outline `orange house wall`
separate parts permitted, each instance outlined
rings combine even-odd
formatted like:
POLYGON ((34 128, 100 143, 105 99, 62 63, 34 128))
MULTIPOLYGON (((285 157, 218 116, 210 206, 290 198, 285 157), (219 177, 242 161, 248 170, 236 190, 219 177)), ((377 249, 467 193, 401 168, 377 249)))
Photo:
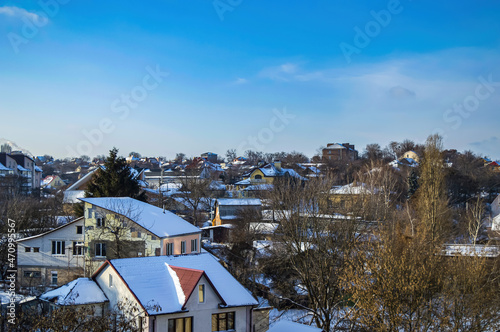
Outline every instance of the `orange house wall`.
POLYGON ((190 234, 192 235, 188 235, 170 238, 163 240, 162 250, 162 254, 166 256, 166 247, 168 243, 173 243, 174 245, 174 255, 180 255, 181 253, 181 243, 182 241, 186 241, 186 254, 188 254, 192 252, 191 244, 191 240, 197 239, 198 241, 198 247, 196 252, 198 253, 200 252, 201 240, 201 235, 199 234, 190 234))

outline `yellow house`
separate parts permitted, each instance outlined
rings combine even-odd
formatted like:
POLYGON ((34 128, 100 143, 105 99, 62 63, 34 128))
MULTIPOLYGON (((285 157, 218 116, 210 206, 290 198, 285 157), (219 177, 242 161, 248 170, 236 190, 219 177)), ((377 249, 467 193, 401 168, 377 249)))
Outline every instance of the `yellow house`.
POLYGON ((66 184, 58 175, 49 175, 51 176, 47 176, 42 180, 41 185, 43 188, 48 187, 50 187, 58 189, 67 185, 66 184))
POLYGON ((80 198, 84 203, 84 223, 85 233, 84 245, 86 249, 86 271, 93 272, 107 259, 167 255, 175 255, 195 253, 200 253, 201 230, 173 213, 143 202, 127 197, 106 197, 102 198, 80 198))
POLYGON ((240 217, 240 213, 247 209, 251 209, 257 211, 257 213, 261 214, 262 208, 262 204, 260 199, 252 198, 254 199, 239 199, 225 198, 223 199, 218 199, 216 203, 215 212, 215 216, 213 222, 213 226, 220 226, 224 224, 229 224, 240 217))
POLYGON ((401 156, 400 160, 403 159, 412 159, 416 162, 418 163, 420 162, 420 158, 418 154, 414 151, 411 150, 406 152, 401 156))
POLYGON ((295 170, 287 168, 282 168, 280 160, 275 162, 266 164, 265 166, 259 167, 254 168, 248 175, 248 177, 236 183, 237 190, 242 190, 250 186, 259 185, 270 185, 274 183, 275 178, 289 176, 294 177, 299 179, 303 179, 295 170))

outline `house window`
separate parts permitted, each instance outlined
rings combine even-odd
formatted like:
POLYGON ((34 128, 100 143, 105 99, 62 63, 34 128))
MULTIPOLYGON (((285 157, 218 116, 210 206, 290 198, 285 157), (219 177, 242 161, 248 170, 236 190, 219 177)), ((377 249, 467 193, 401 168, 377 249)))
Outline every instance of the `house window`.
POLYGON ((255 175, 255 177, 253 178, 258 179, 262 179, 262 176, 260 175, 255 175))
POLYGON ((197 250, 197 239, 193 239, 192 241, 191 239, 191 252, 197 252, 198 248, 197 250))
POLYGON ((104 227, 105 225, 104 218, 96 218, 96 226, 99 227, 104 227))
POLYGON ((199 303, 204 303, 205 301, 205 286, 204 284, 200 284, 198 288, 199 296, 199 303))
POLYGON ((167 243, 166 246, 166 255, 173 255, 174 251, 173 253, 173 243, 167 243))
POLYGON ((76 226, 76 233, 79 234, 83 234, 83 226, 76 226))
POLYGON ((23 275, 25 276, 23 277, 30 278, 40 278, 41 276, 41 272, 39 271, 24 271, 23 275))
POLYGON ((52 241, 52 255, 65 255, 65 241, 52 241))
POLYGON ((31 252, 31 247, 25 247, 25 252, 31 252))
POLYGON ((153 240, 153 241, 157 239, 156 236, 151 235, 151 240, 153 240))
POLYGON ((83 242, 79 241, 75 242, 73 242, 73 255, 76 256, 83 256, 83 242))
POLYGON ((95 246, 95 256, 98 257, 105 257, 106 255, 106 243, 96 243, 95 246))
POLYGON ((33 252, 37 253, 41 250, 40 249, 39 247, 33 247, 33 252))
POLYGON ((192 332, 192 322, 193 318, 191 317, 186 317, 182 318, 170 319, 168 321, 168 332, 192 332))
POLYGON ((57 285, 58 281, 58 272, 56 271, 52 271, 51 274, 51 284, 53 285, 57 285))
POLYGON ((113 285, 113 276, 110 274, 109 273, 108 279, 108 283, 109 287, 112 287, 113 285))
POLYGON ((226 312, 228 313, 224 313, 212 314, 212 331, 221 331, 234 330, 235 323, 235 312, 226 312))
POLYGON ((181 254, 185 254, 186 252, 186 241, 182 241, 181 244, 181 254))

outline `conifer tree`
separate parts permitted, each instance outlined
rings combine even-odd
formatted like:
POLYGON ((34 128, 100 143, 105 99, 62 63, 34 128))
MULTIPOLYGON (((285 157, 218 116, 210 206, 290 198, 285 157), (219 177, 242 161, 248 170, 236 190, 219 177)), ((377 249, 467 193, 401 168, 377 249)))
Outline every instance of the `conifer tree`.
POLYGON ((100 167, 95 173, 88 185, 87 189, 85 193, 85 197, 131 197, 143 201, 148 201, 145 192, 141 190, 140 184, 134 176, 126 162, 125 158, 122 157, 118 157, 118 149, 113 148, 110 152, 104 164, 104 167, 100 167))

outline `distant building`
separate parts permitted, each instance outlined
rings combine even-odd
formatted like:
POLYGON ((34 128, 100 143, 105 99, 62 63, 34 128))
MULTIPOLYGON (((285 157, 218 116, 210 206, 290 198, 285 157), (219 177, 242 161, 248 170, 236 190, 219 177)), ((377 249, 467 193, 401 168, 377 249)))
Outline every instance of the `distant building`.
POLYGON ((222 199, 218 199, 216 203, 215 212, 215 217, 213 221, 213 226, 219 226, 225 224, 229 224, 240 217, 239 214, 245 210, 250 209, 254 210, 261 215, 262 211, 262 204, 260 199, 233 199, 226 198, 222 199))
POLYGON ((67 185, 66 184, 58 175, 48 175, 50 176, 46 176, 41 182, 41 186, 44 188, 49 188, 58 189, 67 185))
POLYGON ((0 155, 0 181, 0 186, 2 190, 2 193, 10 195, 19 193, 25 195, 33 194, 36 190, 40 188, 42 170, 37 166, 32 158, 19 152, 5 153, 3 151, 0 155))
POLYGON ((401 156, 400 160, 403 159, 411 159, 418 164, 420 162, 420 158, 418 154, 414 151, 411 150, 406 152, 401 156))
POLYGON ((218 155, 215 153, 210 152, 206 152, 206 153, 201 154, 201 158, 203 158, 212 163, 216 163, 218 158, 218 155))
POLYGON ((322 158, 324 162, 328 161, 341 160, 354 160, 358 159, 358 152, 355 148, 355 146, 349 143, 328 143, 326 148, 322 149, 322 158))

